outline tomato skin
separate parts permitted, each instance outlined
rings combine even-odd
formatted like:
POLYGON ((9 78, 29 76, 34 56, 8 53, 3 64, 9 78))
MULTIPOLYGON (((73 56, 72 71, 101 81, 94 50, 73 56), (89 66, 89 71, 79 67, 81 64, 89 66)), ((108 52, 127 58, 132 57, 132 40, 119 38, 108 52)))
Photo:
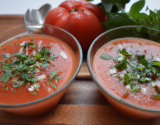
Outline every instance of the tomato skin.
POLYGON ((91 43, 97 36, 103 32, 103 27, 101 23, 106 21, 106 17, 104 12, 100 7, 90 3, 85 0, 81 0, 77 1, 73 0, 67 0, 69 1, 65 1, 59 5, 59 7, 52 9, 47 15, 45 20, 45 24, 48 24, 56 26, 66 30, 67 31, 74 35, 80 43, 82 47, 83 50, 88 50, 89 47, 91 43), (73 9, 75 9, 78 11, 73 11, 73 9))

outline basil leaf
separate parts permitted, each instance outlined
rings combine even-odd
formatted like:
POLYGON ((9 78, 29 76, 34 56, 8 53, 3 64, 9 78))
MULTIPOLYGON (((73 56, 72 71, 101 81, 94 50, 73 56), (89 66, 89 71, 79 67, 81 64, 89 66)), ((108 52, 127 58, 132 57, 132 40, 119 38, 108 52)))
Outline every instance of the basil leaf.
POLYGON ((115 68, 122 70, 120 69, 126 69, 127 67, 126 60, 127 62, 127 57, 125 57, 121 62, 116 65, 115 64, 115 68))
POLYGON ((102 22, 102 23, 105 27, 105 31, 111 29, 115 28, 116 27, 124 26, 131 25, 137 25, 137 22, 129 17, 127 14, 123 13, 114 14, 110 13, 105 14, 107 15, 108 20, 106 22, 102 22))
POLYGON ((131 18, 133 14, 137 13, 141 12, 139 11, 143 9, 141 8, 143 8, 145 4, 145 0, 139 0, 138 2, 134 3, 131 7, 129 14, 129 15, 131 18))
POLYGON ((152 61, 153 66, 159 66, 160 68, 160 62, 156 61, 152 61))
POLYGON ((113 59, 113 57, 107 54, 103 54, 105 53, 101 54, 100 58, 106 60, 110 60, 112 57, 113 59))
POLYGON ((57 72, 56 71, 52 71, 50 74, 50 80, 53 80, 51 79, 57 75, 57 72))
POLYGON ((56 77, 52 80, 60 80, 62 77, 59 75, 55 76, 56 77))
POLYGON ((121 52, 120 50, 120 53, 127 56, 132 56, 132 54, 130 54, 126 51, 127 50, 123 48, 121 52))

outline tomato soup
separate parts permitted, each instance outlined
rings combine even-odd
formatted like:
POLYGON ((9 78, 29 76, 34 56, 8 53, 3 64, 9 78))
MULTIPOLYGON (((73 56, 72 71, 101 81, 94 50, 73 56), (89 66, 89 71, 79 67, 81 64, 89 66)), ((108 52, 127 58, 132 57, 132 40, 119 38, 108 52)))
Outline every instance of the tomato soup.
POLYGON ((49 36, 45 35, 25 35, 27 36, 18 37, 6 42, 0 46, 0 54, 1 52, 0 61, 0 104, 19 104, 34 101, 50 95, 54 93, 65 85, 70 79, 73 75, 75 71, 76 62, 74 53, 68 44, 54 37, 49 36))
POLYGON ((103 87, 109 92, 118 98, 131 104, 145 108, 152 109, 159 109, 160 111, 160 53, 159 55, 160 48, 160 44, 159 44, 155 42, 143 39, 133 38, 125 38, 121 39, 117 39, 109 42, 102 46, 96 53, 94 57, 93 64, 93 71, 95 75, 96 78, 103 87))

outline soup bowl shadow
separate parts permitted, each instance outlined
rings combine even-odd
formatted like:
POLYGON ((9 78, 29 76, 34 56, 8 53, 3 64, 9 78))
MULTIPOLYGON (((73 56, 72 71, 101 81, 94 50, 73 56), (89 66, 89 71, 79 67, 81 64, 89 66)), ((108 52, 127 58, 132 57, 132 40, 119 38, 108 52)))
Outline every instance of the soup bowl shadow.
POLYGON ((98 36, 92 43, 88 51, 87 58, 88 68, 90 73, 92 77, 99 89, 108 101, 112 107, 116 110, 121 114, 129 118, 134 119, 148 119, 155 118, 160 116, 160 110, 154 110, 140 107, 126 102, 119 98, 118 98, 105 89, 100 82, 99 82, 94 73, 93 66, 93 60, 96 53, 103 45, 112 40, 122 38, 132 37, 137 38, 141 38, 154 41, 160 43, 160 31, 147 28, 143 26, 121 26, 123 27, 118 27, 107 31, 98 36))
POLYGON ((65 93, 69 86, 74 80, 81 67, 82 63, 83 56, 81 47, 78 41, 73 35, 62 29, 54 26, 49 25, 33 24, 28 24, 26 25, 22 25, 8 30, 1 33, 0 34, 0 38, 1 46, 4 42, 8 42, 8 41, 12 42, 12 40, 17 38, 18 37, 25 35, 43 34, 55 37, 63 41, 69 45, 73 51, 76 59, 75 66, 76 67, 73 73, 71 78, 67 81, 65 85, 64 85, 58 90, 50 95, 35 101, 19 104, 7 105, 9 104, 1 104, 0 102, 0 110, 2 110, 10 112, 16 114, 30 116, 36 116, 41 115, 50 111, 57 105, 61 98, 65 93))

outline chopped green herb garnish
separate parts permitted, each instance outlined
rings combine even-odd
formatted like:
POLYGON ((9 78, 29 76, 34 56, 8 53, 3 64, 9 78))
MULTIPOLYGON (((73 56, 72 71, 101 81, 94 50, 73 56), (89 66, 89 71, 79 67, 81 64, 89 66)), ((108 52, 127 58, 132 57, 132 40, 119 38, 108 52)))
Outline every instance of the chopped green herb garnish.
POLYGON ((14 90, 11 91, 14 93, 16 93, 16 91, 14 90))
POLYGON ((126 93, 121 97, 125 98, 129 93, 129 90, 127 88, 126 93))
POLYGON ((50 80, 53 80, 51 79, 57 75, 57 72, 56 71, 52 71, 50 74, 50 80))
POLYGON ((129 83, 130 79, 130 78, 127 73, 126 75, 125 73, 124 78, 124 83, 125 85, 129 83))
POLYGON ((17 43, 14 44, 17 45, 17 43))
POLYGON ((101 54, 100 58, 104 59, 105 60, 109 60, 113 58, 113 57, 107 54, 103 54, 105 53, 101 54))
POLYGON ((33 39, 32 37, 30 41, 33 41, 33 39))
POLYGON ((56 86, 53 82, 53 88, 56 89, 57 89, 57 84, 56 86))
POLYGON ((113 48, 112 46, 110 49, 110 52, 113 48))
MULTIPOLYGON (((62 77, 56 73, 59 71, 55 72, 57 71, 52 71, 50 74, 50 80, 46 83, 50 84, 52 79, 54 80, 60 80, 62 77), (53 79, 53 78, 54 78, 55 79, 53 79)), ((55 88, 55 87, 54 86, 54 88, 55 88)))
POLYGON ((121 52, 120 50, 120 53, 127 56, 132 56, 132 54, 130 54, 126 51, 127 50, 123 48, 121 52))
POLYGON ((7 56, 5 55, 7 54, 3 53, 1 54, 2 58, 5 58, 7 56))
POLYGON ((60 80, 62 77, 59 75, 55 76, 56 77, 52 80, 60 80))
POLYGON ((32 92, 33 95, 37 95, 37 92, 32 92))
POLYGON ((8 86, 7 86, 2 89, 7 90, 8 90, 8 86))
POLYGON ((36 83, 33 84, 33 85, 36 91, 39 91, 39 87, 41 87, 36 83))
POLYGON ((1 74, 1 80, 4 82, 2 83, 6 83, 6 81, 8 81, 12 74, 10 70, 6 70, 5 74, 3 71, 1 74))
POLYGON ((127 57, 125 57, 121 62, 116 65, 115 64, 115 68, 122 70, 120 69, 126 69, 127 67, 126 60, 127 62, 127 57))

